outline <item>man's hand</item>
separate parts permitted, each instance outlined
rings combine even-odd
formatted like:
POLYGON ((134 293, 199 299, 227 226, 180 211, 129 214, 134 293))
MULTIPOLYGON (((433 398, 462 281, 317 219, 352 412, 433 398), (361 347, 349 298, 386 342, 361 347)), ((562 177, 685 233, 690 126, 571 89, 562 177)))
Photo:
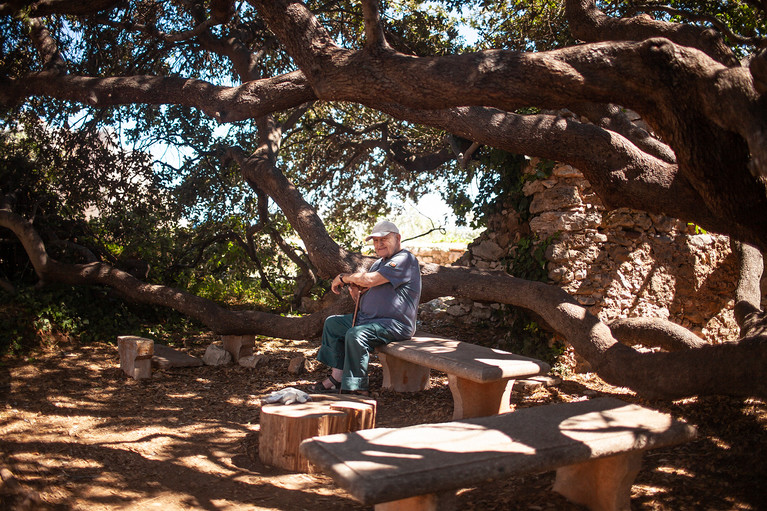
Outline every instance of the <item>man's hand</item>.
POLYGON ((331 284, 331 288, 332 292, 336 294, 340 294, 341 289, 348 283, 342 281, 341 279, 343 278, 343 274, 338 274, 333 280, 331 284))
POLYGON ((349 287, 349 292, 355 303, 359 301, 360 296, 366 292, 370 288, 364 288, 355 284, 351 284, 349 287))

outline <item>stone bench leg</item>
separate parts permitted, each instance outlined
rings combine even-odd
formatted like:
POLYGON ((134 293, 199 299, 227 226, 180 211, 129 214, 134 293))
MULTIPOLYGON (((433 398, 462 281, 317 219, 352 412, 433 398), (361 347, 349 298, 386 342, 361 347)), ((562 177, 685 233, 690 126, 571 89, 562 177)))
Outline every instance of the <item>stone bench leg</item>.
POLYGON ((454 511, 456 508, 456 496, 454 491, 447 491, 445 492, 422 495, 404 499, 377 504, 373 507, 375 511, 454 511))
POLYGON ((561 494, 572 502, 583 505, 593 511, 630 511, 630 493, 631 487, 641 465, 642 451, 634 451, 627 453, 596 459, 581 463, 564 467, 558 468, 553 490, 561 494))
POLYGON ((395 357, 387 355, 383 353, 377 353, 382 366, 383 372, 383 379, 382 388, 392 390, 398 392, 414 392, 428 389, 430 385, 430 369, 427 367, 411 363, 395 357))
POLYGON ((255 345, 255 335, 222 335, 223 348, 231 354, 235 363, 237 363, 241 358, 252 355, 255 345))
POLYGON ((154 341, 150 339, 134 336, 117 336, 118 350, 120 361, 120 367, 127 375, 135 379, 151 378, 152 365, 152 357, 154 353, 154 341))
POLYGON ((503 379, 485 383, 479 383, 449 374, 448 379, 449 385, 454 401, 454 407, 453 420, 494 415, 511 411, 510 402, 511 393, 514 379, 507 380, 503 379))

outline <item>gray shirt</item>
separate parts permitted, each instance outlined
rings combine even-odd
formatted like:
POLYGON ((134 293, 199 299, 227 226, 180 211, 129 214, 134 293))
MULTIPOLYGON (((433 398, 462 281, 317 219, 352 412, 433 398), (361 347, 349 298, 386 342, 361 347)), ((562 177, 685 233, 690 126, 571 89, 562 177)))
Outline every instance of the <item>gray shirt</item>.
POLYGON ((357 324, 377 323, 388 329, 397 340, 404 340, 409 338, 415 333, 418 306, 421 293, 421 281, 420 268, 416 257, 409 251, 402 249, 390 258, 384 258, 376 260, 368 271, 372 272, 376 271, 390 281, 371 288, 361 296, 357 320, 357 324))

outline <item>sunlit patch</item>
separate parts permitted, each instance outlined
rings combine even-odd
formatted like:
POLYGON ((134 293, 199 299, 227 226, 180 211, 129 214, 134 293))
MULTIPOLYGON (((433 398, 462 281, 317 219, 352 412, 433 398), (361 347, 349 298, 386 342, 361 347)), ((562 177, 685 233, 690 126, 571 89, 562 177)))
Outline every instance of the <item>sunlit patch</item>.
POLYGON ((632 487, 632 494, 636 495, 640 495, 653 496, 662 494, 668 491, 664 488, 655 486, 639 484, 634 484, 632 487))
POLYGON ((711 441, 719 448, 725 450, 730 450, 732 447, 732 445, 721 438, 713 435, 709 435, 708 438, 711 441))
POLYGON ((400 453, 394 453, 385 451, 365 450, 360 452, 361 454, 372 457, 400 458, 403 459, 422 459, 424 456, 416 454, 400 453))
POLYGON ((690 478, 694 477, 694 474, 682 467, 664 466, 655 467, 655 471, 670 475, 690 477, 690 478))
POLYGON ((196 393, 192 392, 187 392, 183 393, 167 393, 168 398, 185 398, 194 399, 199 397, 200 396, 196 393))

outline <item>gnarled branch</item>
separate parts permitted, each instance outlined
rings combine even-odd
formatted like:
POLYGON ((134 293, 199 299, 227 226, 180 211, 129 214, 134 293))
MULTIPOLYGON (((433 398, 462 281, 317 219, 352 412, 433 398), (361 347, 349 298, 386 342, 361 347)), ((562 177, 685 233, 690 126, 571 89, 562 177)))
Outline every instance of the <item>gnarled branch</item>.
POLYGON ((594 0, 566 0, 566 9, 571 31, 575 37, 587 42, 608 41, 644 40, 657 37, 666 38, 680 45, 699 49, 714 59, 727 66, 739 66, 739 60, 724 42, 720 33, 713 29, 654 20, 645 14, 625 19, 614 19, 597 8, 594 0))

